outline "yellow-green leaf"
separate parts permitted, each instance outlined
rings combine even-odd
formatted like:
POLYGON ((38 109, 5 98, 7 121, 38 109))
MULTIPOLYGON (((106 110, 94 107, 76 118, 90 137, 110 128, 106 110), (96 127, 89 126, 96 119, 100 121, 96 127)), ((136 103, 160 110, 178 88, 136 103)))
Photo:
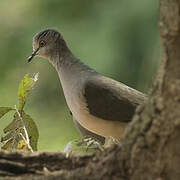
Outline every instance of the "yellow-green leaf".
POLYGON ((34 86, 36 82, 38 79, 38 74, 34 74, 36 75, 34 77, 30 77, 29 74, 26 74, 24 77, 24 78, 20 84, 19 86, 18 95, 19 104, 18 105, 18 110, 21 111, 22 111, 26 102, 27 98, 28 95, 34 86))

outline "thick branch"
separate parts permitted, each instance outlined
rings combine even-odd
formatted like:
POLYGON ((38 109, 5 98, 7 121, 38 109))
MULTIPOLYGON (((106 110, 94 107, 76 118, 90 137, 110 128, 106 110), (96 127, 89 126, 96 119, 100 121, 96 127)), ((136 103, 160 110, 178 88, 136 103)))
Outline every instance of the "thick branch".
MULTIPOLYGON (((27 176, 36 179, 51 179, 53 176, 53 179, 109 179, 110 176, 116 179, 123 178, 124 174, 114 173, 120 168, 118 164, 120 157, 114 154, 119 154, 119 146, 115 146, 103 152, 90 155, 86 154, 82 155, 73 155, 67 159, 65 154, 59 153, 49 153, 45 152, 37 153, 13 152, 12 153, 8 152, 3 152, 5 151, 0 152, 0 177, 3 177, 3 179, 12 179, 15 177, 19 179, 27 179, 27 176), (114 164, 116 164, 116 168, 114 168, 114 164)), ((124 166, 123 163, 120 165, 124 166)))

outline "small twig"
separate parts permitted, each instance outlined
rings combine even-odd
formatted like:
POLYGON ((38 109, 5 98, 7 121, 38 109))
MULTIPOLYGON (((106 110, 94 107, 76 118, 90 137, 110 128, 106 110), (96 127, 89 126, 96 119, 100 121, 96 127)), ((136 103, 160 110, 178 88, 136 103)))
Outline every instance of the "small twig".
POLYGON ((21 135, 23 139, 27 145, 30 151, 33 152, 33 150, 30 144, 29 136, 28 135, 25 125, 24 121, 21 115, 16 106, 15 104, 15 109, 18 115, 20 120, 21 120, 22 124, 22 127, 24 131, 25 135, 25 138, 21 133, 21 135))

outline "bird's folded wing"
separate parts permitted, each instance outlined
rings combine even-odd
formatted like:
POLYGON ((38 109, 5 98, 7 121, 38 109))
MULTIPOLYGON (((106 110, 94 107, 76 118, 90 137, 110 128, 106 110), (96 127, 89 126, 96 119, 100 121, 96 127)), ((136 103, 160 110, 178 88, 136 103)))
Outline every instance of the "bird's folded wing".
POLYGON ((142 93, 127 86, 121 83, 111 79, 103 76, 99 74, 96 74, 87 80, 84 87, 84 97, 87 104, 87 107, 90 114, 105 120, 109 120, 116 121, 126 122, 130 121, 135 111, 137 105, 143 103, 146 98, 146 96, 142 93))

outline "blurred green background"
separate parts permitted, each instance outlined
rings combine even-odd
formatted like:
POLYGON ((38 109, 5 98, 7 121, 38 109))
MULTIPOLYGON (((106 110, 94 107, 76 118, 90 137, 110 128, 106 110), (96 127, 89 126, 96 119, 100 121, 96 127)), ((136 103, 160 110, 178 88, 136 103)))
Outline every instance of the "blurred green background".
MULTIPOLYGON (((29 1, 19 0, 1 0, 0 3, 0 106, 14 106, 17 102, 17 94, 18 86, 24 75, 27 73, 33 74, 39 71, 40 75, 39 80, 31 95, 25 108, 27 113, 31 115, 36 122, 40 131, 39 150, 49 150, 53 151, 62 150, 66 143, 80 137, 73 124, 71 116, 67 107, 59 80, 55 71, 48 61, 41 58, 35 58, 33 62, 28 65, 27 58, 32 53, 32 38, 34 34, 46 28, 54 28, 60 30, 72 52, 84 62, 101 73, 126 84, 143 92, 148 92, 156 73, 159 64, 160 50, 160 45, 158 37, 158 6, 159 4, 157 0, 96 0, 33 0, 29 1)), ((0 122, 0 134, 2 134, 2 130, 12 119, 12 113, 4 117, 0 122)))

